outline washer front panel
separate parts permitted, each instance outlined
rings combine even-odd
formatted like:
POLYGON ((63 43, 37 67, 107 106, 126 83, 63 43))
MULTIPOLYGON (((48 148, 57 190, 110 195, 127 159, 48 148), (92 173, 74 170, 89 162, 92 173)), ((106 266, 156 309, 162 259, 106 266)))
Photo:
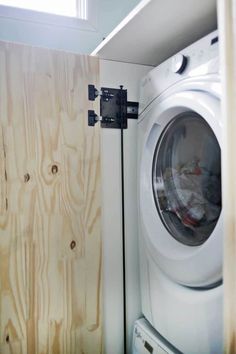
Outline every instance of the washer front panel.
MULTIPOLYGON (((214 147, 212 151, 207 149, 207 143, 201 146, 207 150, 202 155, 209 153, 209 157, 204 157, 204 165, 208 159, 212 161, 210 156, 214 149, 216 153, 215 159, 220 159, 220 148, 217 148, 217 140, 220 147, 221 141, 220 116, 220 103, 218 99, 206 92, 200 92, 187 91, 174 94, 155 105, 147 112, 148 116, 143 119, 148 119, 149 123, 144 139, 140 168, 140 208, 142 229, 142 233, 145 239, 147 248, 150 255, 153 259, 169 277, 182 284, 195 287, 210 286, 221 279, 222 273, 222 219, 220 215, 220 202, 218 199, 218 209, 212 221, 211 230, 195 238, 202 241, 197 242, 198 246, 189 246, 187 241, 182 243, 177 237, 173 237, 174 231, 170 229, 167 221, 157 213, 157 205, 160 209, 160 199, 157 194, 153 193, 153 177, 158 169, 157 160, 156 161, 156 166, 154 157, 157 152, 161 157, 161 144, 157 144, 164 139, 166 131, 176 117, 187 117, 190 111, 196 121, 199 116, 199 125, 204 124, 208 126, 210 134, 209 143, 214 142, 214 147)), ((220 187, 220 175, 219 170, 221 161, 214 163, 210 173, 216 174, 218 179, 216 184, 220 187)), ((195 220, 200 218, 201 211, 198 203, 194 216, 195 220)), ((189 148, 189 160, 193 153, 193 149, 189 148)), ((185 165, 192 163, 186 159, 185 165)), ((201 220, 203 223, 204 219, 202 216, 201 220)), ((204 166, 197 166, 203 169, 204 166)))

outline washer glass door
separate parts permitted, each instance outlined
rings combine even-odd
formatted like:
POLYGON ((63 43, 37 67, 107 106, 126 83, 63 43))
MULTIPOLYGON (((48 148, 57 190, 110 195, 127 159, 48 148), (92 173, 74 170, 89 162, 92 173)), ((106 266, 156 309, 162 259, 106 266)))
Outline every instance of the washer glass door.
POLYGON ((157 210, 164 225, 169 232, 175 239, 183 244, 191 246, 197 246, 203 244, 211 234, 215 227, 220 215, 221 209, 221 153, 219 144, 213 131, 204 118, 195 112, 189 111, 180 114, 171 120, 162 133, 156 147, 153 160, 152 177, 152 183, 154 198, 157 210))

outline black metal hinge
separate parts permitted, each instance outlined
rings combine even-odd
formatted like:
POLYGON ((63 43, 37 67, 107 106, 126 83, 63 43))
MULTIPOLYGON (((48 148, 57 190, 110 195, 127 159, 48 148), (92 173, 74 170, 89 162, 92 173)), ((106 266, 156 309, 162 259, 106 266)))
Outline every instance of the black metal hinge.
POLYGON ((138 119, 138 106, 139 106, 137 102, 131 102, 127 101, 127 90, 123 89, 121 85, 119 89, 109 88, 101 88, 101 92, 97 90, 94 85, 88 85, 88 99, 93 102, 100 95, 100 117, 92 110, 88 110, 88 126, 94 126, 99 120, 102 128, 126 129, 128 125, 127 123, 127 119, 138 119))

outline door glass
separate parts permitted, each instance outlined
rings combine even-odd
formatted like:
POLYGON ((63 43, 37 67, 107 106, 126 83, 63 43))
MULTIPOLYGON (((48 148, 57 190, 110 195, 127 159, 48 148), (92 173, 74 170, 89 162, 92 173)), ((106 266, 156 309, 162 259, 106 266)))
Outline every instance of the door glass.
POLYGON ((221 212, 221 153, 219 144, 212 130, 205 120, 200 115, 190 111, 182 114, 174 118, 165 129, 156 147, 153 162, 153 172, 152 176, 153 190, 156 206, 163 223, 171 235, 177 240, 185 245, 196 246, 204 243, 211 234, 216 224, 221 212))

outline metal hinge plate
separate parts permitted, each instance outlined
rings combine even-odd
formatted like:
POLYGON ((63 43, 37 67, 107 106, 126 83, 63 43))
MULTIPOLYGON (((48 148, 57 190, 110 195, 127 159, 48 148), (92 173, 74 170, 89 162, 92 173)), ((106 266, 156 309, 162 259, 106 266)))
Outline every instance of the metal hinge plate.
POLYGON ((127 123, 127 119, 138 119, 138 106, 139 106, 137 102, 131 102, 127 101, 127 90, 123 89, 121 85, 119 89, 111 88, 101 88, 101 92, 97 90, 94 85, 88 85, 88 97, 90 101, 94 101, 100 95, 100 118, 94 111, 90 110, 88 112, 88 126, 94 126, 99 120, 102 128, 126 129, 128 125, 127 123))

